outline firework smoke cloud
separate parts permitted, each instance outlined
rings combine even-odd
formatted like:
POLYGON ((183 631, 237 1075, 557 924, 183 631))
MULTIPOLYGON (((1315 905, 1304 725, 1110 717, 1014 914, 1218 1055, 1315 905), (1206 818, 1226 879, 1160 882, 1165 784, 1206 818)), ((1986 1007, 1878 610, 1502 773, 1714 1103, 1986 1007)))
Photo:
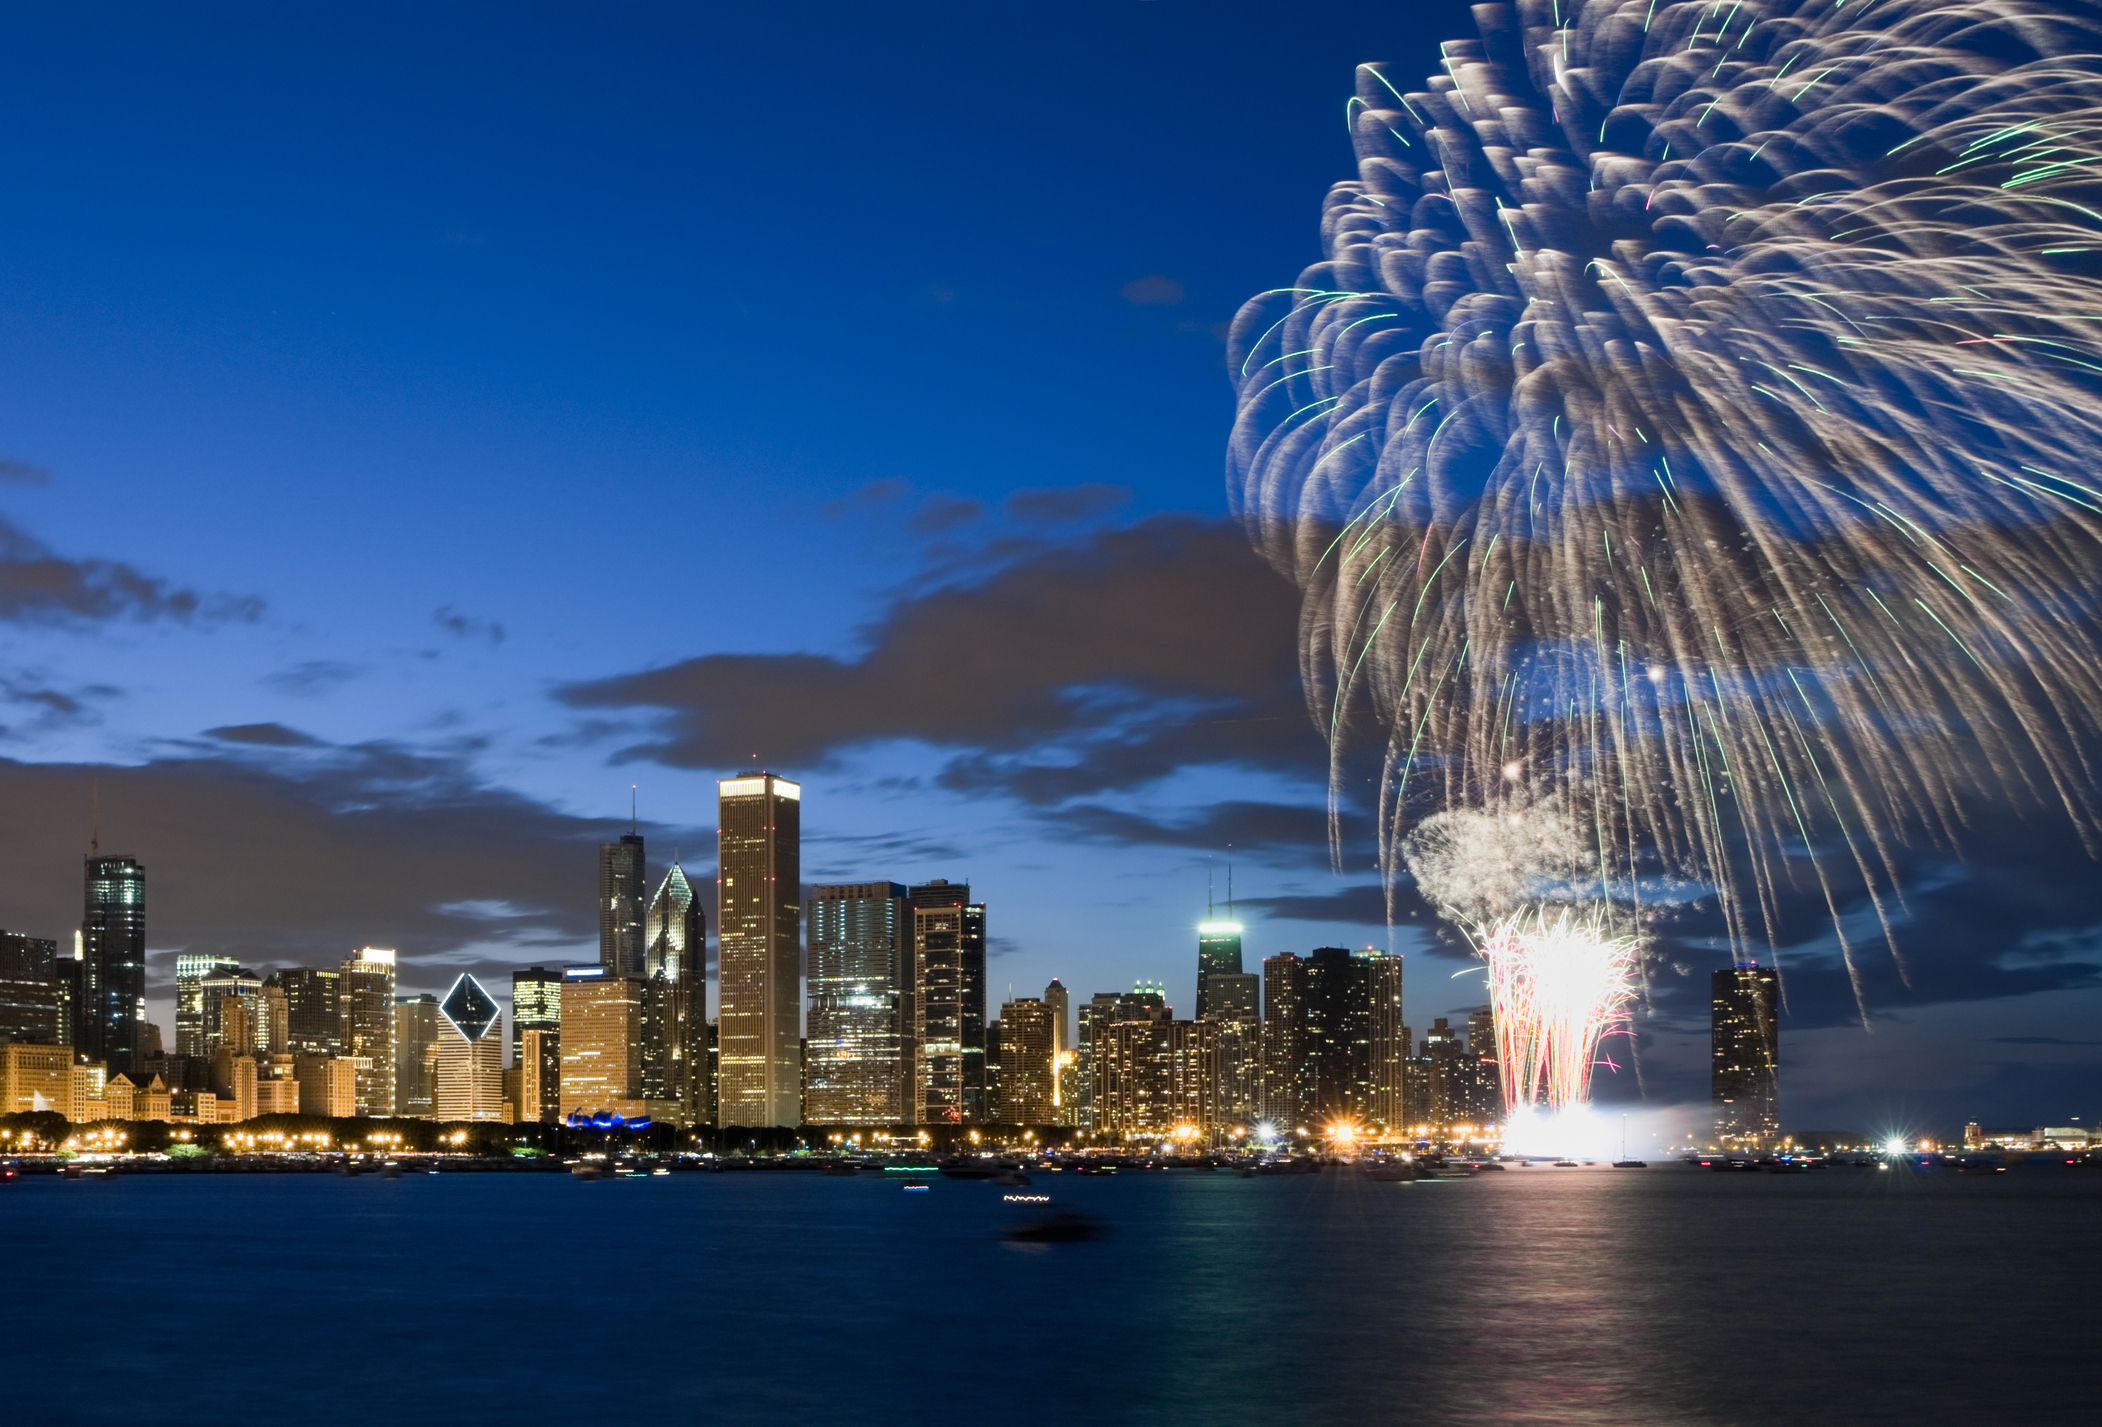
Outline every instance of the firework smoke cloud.
POLYGON ((2102 701, 2093 633, 2102 470, 2102 25, 2089 5, 1885 0, 1694 4, 1645 0, 1531 0, 1474 8, 1480 37, 1444 45, 1444 71, 1419 86, 1379 65, 1362 65, 1348 110, 1359 174, 1331 191, 1321 219, 1325 261, 1241 310, 1230 341, 1239 402, 1229 481, 1251 538, 1305 593, 1302 652, 1309 698, 1340 759, 1349 728, 1375 726, 1386 741, 1380 812, 1387 871, 1424 817, 1558 804, 1598 878, 1631 887, 1658 868, 1712 885, 1738 936, 1772 924, 1774 880, 1808 866, 1837 912, 1858 885, 1887 910, 1901 840, 1960 838, 1964 799, 1979 792, 2059 804, 2087 831, 2097 810, 2090 747, 2102 701))

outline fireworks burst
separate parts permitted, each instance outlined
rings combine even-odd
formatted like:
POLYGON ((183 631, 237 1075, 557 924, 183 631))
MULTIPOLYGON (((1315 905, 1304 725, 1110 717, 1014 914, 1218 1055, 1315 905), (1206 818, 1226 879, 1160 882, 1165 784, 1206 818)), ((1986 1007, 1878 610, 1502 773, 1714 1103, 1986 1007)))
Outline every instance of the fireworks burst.
MULTIPOLYGON (((1919 835, 1954 841, 1974 791, 2058 802, 2092 840, 2098 797, 2082 751, 2102 728, 2102 671, 2092 635, 2102 502, 2092 474, 2102 437, 2102 42, 2092 8, 2021 0, 1527 1, 1475 7, 1483 37, 1444 45, 1444 71, 1421 87, 1367 64, 1348 108, 1359 177, 1332 189, 1321 221, 1326 260, 1241 310, 1229 343, 1239 402, 1229 479, 1252 540, 1304 590, 1302 673, 1339 773, 1354 713, 1383 729, 1382 864, 1393 884, 1413 828, 1440 814, 1499 820, 1552 806, 1603 906, 1624 909, 1660 871, 1711 887, 1735 938, 1773 932, 1776 882, 1807 866, 1834 916, 1861 886, 1888 928, 1899 844, 1919 835)), ((1573 1084, 1561 1008, 1522 1035, 1550 1100, 1573 1084)), ((1540 915, 1509 931, 1530 898, 1523 870, 1478 921, 1513 946, 1561 921, 1540 915)), ((1583 963, 1628 956, 1625 940, 1603 924, 1583 963)), ((1571 993, 1602 1015, 1615 1004, 1595 979, 1571 993)))
POLYGON ((1553 1114, 1586 1102, 1602 1038, 1622 1029, 1633 994, 1638 944, 1634 938, 1613 933, 1598 909, 1565 908, 1519 912, 1473 930, 1477 948, 1487 967, 1506 1111, 1517 1114, 1540 1106, 1553 1114))

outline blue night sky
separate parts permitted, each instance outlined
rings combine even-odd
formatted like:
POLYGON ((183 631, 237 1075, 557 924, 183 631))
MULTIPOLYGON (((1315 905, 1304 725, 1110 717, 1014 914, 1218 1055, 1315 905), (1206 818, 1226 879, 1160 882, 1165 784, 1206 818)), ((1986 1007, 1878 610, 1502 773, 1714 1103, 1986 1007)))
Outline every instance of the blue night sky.
MULTIPOLYGON (((0 927, 68 936, 98 799, 103 846, 147 861, 157 1020, 179 948, 222 947, 261 967, 337 959, 354 944, 399 945, 408 989, 441 989, 456 972, 595 957, 593 843, 620 830, 636 784, 654 879, 678 845, 696 873, 712 868, 714 777, 757 760, 805 783, 805 881, 968 878, 990 907, 994 1001, 1059 977, 1079 996, 1158 978, 1188 1007, 1208 869, 1233 860, 1251 958, 1329 944, 1408 952, 1411 1024, 1477 1004, 1465 962, 1408 919, 1388 930, 1363 817, 1345 804, 1346 867, 1328 866, 1324 754, 1296 690, 1295 597, 1225 521, 1223 327, 1243 299, 1317 259, 1320 196, 1353 169, 1342 113, 1361 59, 1428 73, 1464 5, 1102 2, 772 6, 50 7, 13 13, 0 52, 0 649, 0 927)), ((1850 1027, 1823 935, 1806 936, 1783 1045, 1788 1122, 2064 1122, 2101 1102, 2092 945, 2102 906, 2090 893, 2027 920, 1983 915, 1990 876, 1949 866, 1912 909, 1931 934, 1995 922, 1932 987, 1879 983, 1876 1033, 1850 1027)), ((1659 1103, 1705 1097, 1705 973, 1724 953, 1666 976, 1642 1031, 1644 1089, 1659 1103)), ((2073 855, 2058 880, 2092 886, 2096 865, 2073 855)))

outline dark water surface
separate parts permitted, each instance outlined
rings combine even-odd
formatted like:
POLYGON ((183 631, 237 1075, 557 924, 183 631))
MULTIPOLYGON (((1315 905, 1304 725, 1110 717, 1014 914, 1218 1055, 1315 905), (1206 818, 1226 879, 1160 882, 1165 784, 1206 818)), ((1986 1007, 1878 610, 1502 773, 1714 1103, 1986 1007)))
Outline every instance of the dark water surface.
POLYGON ((746 1173, 583 1184, 559 1175, 133 1177, 75 1183, 40 1177, 0 1189, 1 1415, 14 1423, 640 1423, 1089 1421, 1111 1423, 1934 1423, 1966 1418, 2085 1423, 2102 1309, 2102 1171, 2030 1168, 1987 1179, 1903 1170, 1724 1176, 1671 1165, 1640 1171, 1523 1169, 1456 1183, 1378 1184, 1346 1172, 1245 1180, 1226 1174, 1040 1175, 1035 1188, 1108 1223, 1108 1240, 1022 1250, 997 1238, 1020 1210, 991 1185, 943 1181, 912 1195, 877 1179, 746 1173))

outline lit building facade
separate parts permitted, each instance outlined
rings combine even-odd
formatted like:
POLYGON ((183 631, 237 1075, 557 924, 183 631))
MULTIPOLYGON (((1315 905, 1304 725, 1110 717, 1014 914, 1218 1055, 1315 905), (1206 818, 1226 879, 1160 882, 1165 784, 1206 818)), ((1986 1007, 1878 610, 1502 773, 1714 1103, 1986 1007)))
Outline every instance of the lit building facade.
POLYGON ((1218 1026, 1220 1065, 1220 1115, 1229 1120, 1250 1120, 1260 1115, 1262 1104, 1260 977, 1242 970, 1242 925, 1235 920, 1209 918, 1200 925, 1196 1018, 1218 1026))
POLYGON ((1051 1010, 1041 998, 1020 998, 1003 1003, 1000 1018, 1000 1120, 1029 1127, 1056 1123, 1055 1040, 1051 1010))
POLYGON ((341 998, 342 971, 332 968, 290 968, 274 973, 267 982, 285 992, 287 1028, 286 1048, 295 1055, 332 1056, 343 1054, 343 1014, 341 998))
POLYGON ((434 1057, 433 1115, 440 1121, 495 1121, 511 1119, 503 1094, 504 1048, 501 1011, 497 1003, 472 975, 462 973, 438 1006, 438 1025, 434 1057))
POLYGON ((805 1120, 818 1125, 888 1126, 913 1123, 909 1047, 914 1043, 910 1028, 901 1031, 901 1005, 911 1007, 901 969, 910 970, 909 930, 913 925, 904 885, 889 882, 823 885, 813 889, 808 910, 808 1042, 805 1120))
POLYGON ((394 1115, 413 1118, 432 1118, 436 1113, 436 1058, 443 1020, 438 998, 426 993, 394 998, 394 1115))
POLYGON ((39 1112, 69 1113, 72 1103, 72 1071, 75 1057, 71 1047, 63 1045, 11 1043, 0 1045, 0 1115, 39 1112))
POLYGON ((559 1043, 551 1032, 534 1029, 525 1033, 515 1068, 518 1093, 515 1114, 519 1123, 551 1123, 559 1120, 561 1109, 559 1066, 559 1043))
POLYGON ((937 879, 908 888, 907 897, 913 911, 913 1007, 915 1123, 970 1124, 984 1122, 986 1105, 986 907, 971 901, 969 884, 937 879))
POLYGON ((1202 1133, 1221 1123, 1218 1107, 1218 1027, 1214 1022, 1171 1020, 1163 1008, 1159 1014, 1094 1026, 1094 1111, 1097 1129, 1115 1134, 1168 1136, 1186 1130, 1202 1133))
POLYGON ((201 1006, 201 1033, 202 1055, 213 1058, 222 1047, 239 1054, 250 1054, 267 1049, 267 1020, 259 1006, 264 984, 262 976, 238 965, 222 965, 200 979, 198 992, 201 1006))
POLYGON ((644 916, 647 893, 644 838, 632 831, 615 842, 600 844, 598 853, 600 933, 600 961, 611 976, 640 979, 644 976, 644 916))
POLYGON ((299 1114, 346 1119, 357 1114, 357 1085, 356 1066, 352 1061, 325 1055, 295 1054, 293 1061, 293 1078, 298 1090, 299 1114))
MULTIPOLYGON (((800 785, 768 773, 719 781, 718 1050, 717 1124, 724 1126, 793 1127, 801 1121, 800 785)), ((565 1103, 576 1099, 565 1087, 565 1103)), ((570 1066, 565 1045, 564 1075, 570 1066)))
POLYGON ((207 1043, 204 1026, 203 981, 238 969, 237 962, 220 954, 184 951, 176 956, 176 985, 174 1013, 176 1054, 186 1057, 208 1058, 215 1047, 207 1043))
POLYGON ((53 940, 0 931, 0 1043, 59 1044, 62 1024, 59 983, 57 977, 57 943, 53 940))
POLYGON ((394 1006, 397 956, 393 949, 367 947, 354 953, 342 963, 339 987, 344 1053, 358 1062, 358 1115, 389 1116, 395 1112, 394 1006))
POLYGON ((1286 1130, 1305 1126, 1312 1116, 1306 1093, 1306 963, 1294 954, 1285 953, 1263 959, 1262 967, 1263 1021, 1261 1043, 1262 1085, 1262 1116, 1286 1130))
POLYGON ((1727 1147, 1752 1149, 1768 1147, 1778 1140, 1778 976, 1775 969, 1747 962, 1711 973, 1711 1091, 1718 1139, 1727 1147))
POLYGON ((559 1109, 561 987, 564 979, 559 969, 535 967, 512 973, 512 1060, 520 1075, 521 1097, 518 1113, 521 1121, 556 1119, 559 1109), (529 1078, 538 1089, 539 1114, 526 1115, 524 1086, 529 1078), (537 1053, 536 1069, 528 1076, 528 1056, 537 1053), (529 1049, 525 1036, 538 1032, 538 1038, 529 1049))
POLYGON ((136 1069, 143 1056, 146 959, 144 869, 133 857, 90 855, 85 860, 85 904, 80 943, 85 1001, 76 1034, 80 1051, 120 1072, 136 1069))
POLYGON ((567 967, 562 992, 559 1087, 562 1114, 610 1112, 630 1117, 648 1112, 642 1091, 642 1018, 645 983, 638 978, 614 977, 601 965, 567 967))

